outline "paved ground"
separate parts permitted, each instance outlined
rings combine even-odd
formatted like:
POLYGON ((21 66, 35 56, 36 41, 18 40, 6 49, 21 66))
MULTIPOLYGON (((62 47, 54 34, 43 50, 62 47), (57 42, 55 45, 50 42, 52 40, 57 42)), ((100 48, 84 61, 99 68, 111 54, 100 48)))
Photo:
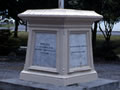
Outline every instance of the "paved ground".
POLYGON ((97 70, 98 74, 99 77, 102 78, 111 79, 115 80, 119 80, 120 82, 120 65, 118 64, 110 64, 104 63, 106 64, 100 63, 102 64, 95 64, 95 69, 97 70))
MULTIPOLYGON (((95 65, 95 69, 97 70, 98 74, 99 77, 102 78, 108 79, 119 80, 120 82, 120 63, 119 62, 117 63, 118 62, 114 63, 98 63, 98 61, 95 65)), ((2 62, 4 61, 0 62, 0 79, 16 78, 20 77, 19 76, 20 71, 23 69, 24 61, 21 61, 17 62, 19 61, 13 62, 2 62)))
POLYGON ((0 62, 0 79, 14 78, 18 78, 19 76, 20 71, 23 69, 24 62, 2 62, 4 61, 0 62))
MULTIPOLYGON (((109 79, 119 80, 120 82, 120 65, 116 63, 109 63, 111 64, 105 63, 100 63, 98 64, 99 63, 95 64, 95 68, 97 71, 100 78, 104 78, 109 79)), ((18 77, 18 76, 20 72, 23 68, 24 62, 23 61, 15 62, 16 61, 12 62, 2 62, 4 61, 0 62, 0 79, 10 78, 14 77, 14 78, 18 77)))

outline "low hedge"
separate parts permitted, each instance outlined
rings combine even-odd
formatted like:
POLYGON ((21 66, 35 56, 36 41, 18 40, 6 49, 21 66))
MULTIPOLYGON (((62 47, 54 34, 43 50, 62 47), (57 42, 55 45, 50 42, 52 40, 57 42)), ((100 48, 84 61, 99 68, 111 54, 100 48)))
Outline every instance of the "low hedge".
POLYGON ((9 29, 4 29, 0 30, 0 55, 7 55, 11 52, 16 52, 17 50, 20 46, 20 40, 17 38, 15 38, 11 37, 12 34, 9 29))

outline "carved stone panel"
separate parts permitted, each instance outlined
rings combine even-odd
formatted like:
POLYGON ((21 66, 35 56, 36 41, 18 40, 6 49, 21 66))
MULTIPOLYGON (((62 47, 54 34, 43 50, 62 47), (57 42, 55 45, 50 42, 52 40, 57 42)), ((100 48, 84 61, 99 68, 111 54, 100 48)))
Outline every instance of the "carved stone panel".
POLYGON ((56 33, 48 33, 50 34, 46 33, 42 33, 38 32, 40 33, 36 33, 35 38, 34 52, 33 61, 33 65, 42 66, 43 67, 47 67, 56 68, 56 33))
POLYGON ((87 57, 87 47, 86 34, 70 34, 69 41, 69 61, 70 59, 69 64, 70 68, 80 67, 85 66, 88 64, 87 57))

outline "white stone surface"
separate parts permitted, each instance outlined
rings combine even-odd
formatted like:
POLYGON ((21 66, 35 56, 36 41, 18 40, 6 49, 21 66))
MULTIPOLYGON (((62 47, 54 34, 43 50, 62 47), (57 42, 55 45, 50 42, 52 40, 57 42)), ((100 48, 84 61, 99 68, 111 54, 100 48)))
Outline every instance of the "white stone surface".
POLYGON ((94 69, 92 54, 91 35, 90 29, 92 25, 93 22, 102 18, 102 16, 93 11, 74 10, 68 9, 46 9, 42 10, 38 9, 40 10, 28 10, 21 14, 19 14, 19 17, 23 19, 28 21, 28 27, 30 31, 28 43, 28 46, 26 60, 24 70, 21 72, 20 77, 21 79, 28 80, 36 82, 47 83, 58 85, 62 85, 63 86, 78 83, 88 82, 97 79, 97 74, 95 70, 94 69), (56 31, 57 35, 54 33, 56 31), (37 39, 32 39, 34 37, 37 39), (38 34, 33 34, 36 33, 38 34), (69 39, 69 44, 68 42, 69 39), (34 48, 34 53, 33 51, 34 48), (70 55, 73 54, 75 55, 70 55), (87 61, 88 58, 88 63, 87 61), (33 63, 32 65, 30 64, 33 63), (40 66, 42 67, 37 67, 40 66), (36 70, 35 72, 33 71, 36 70))
POLYGON ((86 38, 86 34, 70 34, 69 41, 69 51, 70 49, 69 53, 70 63, 69 62, 70 68, 78 67, 85 66, 86 66, 88 62, 87 57, 87 49, 86 38))
POLYGON ((56 34, 48 33, 50 34, 46 33, 36 33, 35 38, 35 44, 33 61, 33 65, 35 65, 45 67, 50 67, 55 68, 56 66, 56 34))
POLYGON ((90 18, 94 18, 98 19, 102 18, 102 16, 93 11, 88 11, 80 10, 66 9, 45 9, 39 10, 41 9, 37 10, 28 10, 24 12, 21 14, 19 14, 19 17, 28 17, 26 18, 31 17, 70 17, 79 18, 77 17, 81 18, 79 17, 90 18))

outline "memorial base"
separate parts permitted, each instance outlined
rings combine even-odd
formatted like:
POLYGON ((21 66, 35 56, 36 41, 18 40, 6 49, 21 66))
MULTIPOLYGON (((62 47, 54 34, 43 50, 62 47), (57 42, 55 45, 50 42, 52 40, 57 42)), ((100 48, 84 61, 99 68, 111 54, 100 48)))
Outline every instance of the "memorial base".
POLYGON ((81 84, 68 86, 59 86, 48 84, 35 83, 35 82, 26 81, 18 79, 6 79, 4 80, 0 80, 0 90, 120 90, 118 89, 119 87, 119 82, 115 80, 114 80, 98 79, 94 81, 81 84))
POLYGON ((38 72, 23 71, 22 70, 20 77, 20 79, 27 80, 27 81, 31 81, 43 83, 54 84, 54 85, 63 86, 75 84, 80 83, 89 82, 97 79, 97 75, 96 71, 92 71, 84 72, 77 74, 63 75, 50 74, 46 74, 38 72))

